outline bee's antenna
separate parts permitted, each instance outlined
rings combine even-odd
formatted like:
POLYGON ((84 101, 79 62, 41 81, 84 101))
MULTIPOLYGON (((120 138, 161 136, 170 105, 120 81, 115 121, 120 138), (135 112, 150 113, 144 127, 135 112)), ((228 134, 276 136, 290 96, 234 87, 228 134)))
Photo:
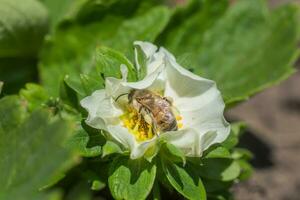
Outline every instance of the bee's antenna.
POLYGON ((117 101, 118 101, 119 98, 125 95, 128 95, 130 93, 125 93, 120 95, 114 100, 117 101))

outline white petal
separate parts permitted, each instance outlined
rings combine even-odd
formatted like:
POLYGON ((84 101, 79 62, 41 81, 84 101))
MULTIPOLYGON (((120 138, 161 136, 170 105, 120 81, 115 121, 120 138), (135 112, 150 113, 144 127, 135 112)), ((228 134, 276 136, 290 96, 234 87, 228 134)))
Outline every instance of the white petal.
POLYGON ((155 147, 157 142, 157 138, 151 138, 153 139, 140 143, 136 143, 135 147, 132 149, 131 150, 130 158, 133 159, 137 159, 143 157, 149 149, 151 155, 147 155, 150 157, 154 157, 152 156, 157 153, 158 147, 155 147))
POLYGON ((209 124, 211 125, 206 124, 201 127, 191 127, 177 131, 167 132, 161 135, 160 138, 172 144, 183 151, 186 156, 193 157, 201 157, 204 151, 212 145, 218 143, 220 143, 226 139, 230 131, 230 125, 224 126, 217 124, 209 124))
POLYGON ((113 97, 113 99, 115 99, 119 96, 123 94, 129 93, 131 89, 135 89, 156 88, 164 89, 164 83, 161 82, 158 78, 163 69, 163 66, 159 66, 155 71, 148 75, 142 80, 137 82, 126 82, 120 79, 118 79, 111 77, 106 78, 106 94, 109 96, 113 97))
POLYGON ((201 136, 201 141, 202 151, 203 151, 207 149, 214 144, 223 142, 228 136, 230 132, 230 124, 226 122, 224 118, 222 118, 222 121, 217 121, 216 119, 216 122, 204 123, 200 125, 192 127, 203 136, 201 136), (211 137, 211 134, 215 134, 214 137, 211 137))
POLYGON ((160 83, 160 79, 159 81, 158 78, 163 69, 163 66, 159 66, 157 69, 150 74, 148 74, 143 80, 136 82, 132 82, 124 83, 121 85, 128 87, 132 89, 142 89, 149 88, 153 85, 154 85, 156 80, 158 80, 160 83))
POLYGON ((169 96, 173 98, 176 104, 175 106, 185 109, 193 108, 198 106, 200 102, 206 101, 207 95, 204 94, 212 88, 213 91, 211 91, 212 95, 218 95, 219 93, 216 87, 215 82, 211 81, 212 80, 205 79, 190 72, 179 65, 176 62, 172 57, 169 57, 166 62, 167 62, 166 73, 167 75, 165 92, 165 96, 169 96))
POLYGON ((111 137, 112 135, 112 138, 124 146, 125 148, 130 149, 134 149, 135 145, 135 139, 134 135, 129 132, 128 129, 120 125, 107 125, 107 129, 110 134, 111 137))
POLYGON ((122 81, 127 81, 128 71, 128 69, 126 65, 125 64, 121 64, 120 69, 122 76, 122 81))
MULTIPOLYGON (((158 68, 163 65, 165 65, 164 58, 165 60, 165 54, 161 49, 158 51, 156 50, 158 50, 157 46, 154 45, 148 42, 137 41, 133 44, 135 44, 135 46, 139 46, 145 55, 147 60, 146 59, 147 67, 147 75, 151 74, 152 73, 158 68)), ((136 51, 135 57, 138 68, 140 68, 139 64, 138 66, 137 49, 136 51)))
POLYGON ((209 123, 214 122, 223 123, 223 113, 225 106, 225 105, 220 94, 216 88, 214 87, 213 87, 197 97, 193 98, 186 98, 185 101, 187 102, 178 105, 178 109, 180 112, 181 117, 182 115, 184 127, 185 126, 190 127, 198 124, 205 123, 209 123))
MULTIPOLYGON (((130 158, 132 159, 136 159, 144 156, 144 155, 147 151, 148 150, 154 147, 155 149, 155 145, 157 140, 156 138, 151 138, 153 139, 143 142, 137 142, 133 134, 130 133, 127 128, 124 127, 120 125, 117 125, 113 126, 109 125, 107 127, 108 131, 114 140, 115 140, 121 144, 126 148, 130 150, 130 158)), ((152 154, 156 152, 157 151, 153 151, 152 154)))
POLYGON ((188 129, 184 129, 177 131, 168 132, 161 134, 160 139, 164 140, 172 144, 183 151, 186 156, 193 156, 200 157, 202 154, 201 140, 201 136, 198 132, 191 128, 186 128, 188 129))
POLYGON ((167 77, 166 81, 165 96, 171 96, 174 100, 174 105, 179 111, 183 119, 183 130, 184 134, 179 136, 173 137, 177 139, 169 139, 181 148, 191 150, 185 150, 188 156, 200 156, 204 150, 213 144, 222 142, 228 137, 230 130, 230 126, 224 119, 223 114, 225 105, 221 95, 214 82, 196 75, 181 67, 170 53, 163 49, 161 50, 165 52, 166 58, 166 71, 167 77))
POLYGON ((153 54, 157 51, 157 46, 153 45, 152 43, 140 41, 135 41, 134 44, 136 46, 140 46, 140 47, 144 53, 147 59, 151 58, 153 54))
POLYGON ((98 129, 102 129, 106 130, 106 122, 109 121, 112 123, 116 120, 113 118, 117 118, 122 114, 122 110, 118 109, 114 103, 111 98, 105 96, 105 90, 96 90, 92 95, 85 98, 80 102, 81 106, 87 110, 88 112, 88 118, 86 119, 86 123, 91 126, 98 129))

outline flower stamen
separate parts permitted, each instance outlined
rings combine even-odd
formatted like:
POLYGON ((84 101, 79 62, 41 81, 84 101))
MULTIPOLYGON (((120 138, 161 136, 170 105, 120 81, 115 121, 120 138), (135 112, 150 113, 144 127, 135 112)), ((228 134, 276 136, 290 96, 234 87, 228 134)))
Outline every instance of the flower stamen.
POLYGON ((123 121, 123 126, 129 130, 129 132, 133 134, 137 140, 138 141, 143 141, 148 140, 154 137, 153 130, 152 126, 146 122, 143 116, 134 109, 128 109, 128 111, 119 118, 123 121))
POLYGON ((181 122, 182 118, 182 116, 178 115, 174 118, 176 118, 177 124, 178 129, 184 128, 183 127, 183 123, 181 122))

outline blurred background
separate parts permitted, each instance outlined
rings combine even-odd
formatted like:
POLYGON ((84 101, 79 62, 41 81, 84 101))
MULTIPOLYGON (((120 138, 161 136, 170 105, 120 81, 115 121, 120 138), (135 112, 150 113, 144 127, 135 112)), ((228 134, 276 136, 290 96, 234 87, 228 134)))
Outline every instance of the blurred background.
MULTIPOLYGON (((245 200, 251 200, 255 199, 264 200, 300 200, 300 175, 299 171, 300 161, 300 73, 300 63, 298 62, 296 67, 298 71, 286 80, 278 85, 266 90, 247 101, 230 110, 227 114, 228 118, 232 120, 244 120, 248 125, 248 129, 242 138, 240 146, 245 147, 252 151, 255 157, 252 162, 255 170, 250 180, 236 185, 233 189, 236 199, 245 200)), ((275 7, 281 4, 291 2, 300 4, 300 0, 270 0, 269 7, 275 7)))

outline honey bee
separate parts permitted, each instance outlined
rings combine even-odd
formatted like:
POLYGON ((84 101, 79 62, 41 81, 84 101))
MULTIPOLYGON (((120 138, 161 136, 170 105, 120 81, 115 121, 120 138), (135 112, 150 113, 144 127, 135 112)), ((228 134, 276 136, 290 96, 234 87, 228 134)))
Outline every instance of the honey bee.
POLYGON ((129 105, 141 114, 144 119, 148 124, 152 125, 153 129, 156 134, 168 131, 174 131, 178 130, 176 118, 173 112, 171 100, 165 97, 163 97, 158 94, 146 89, 132 89, 128 95, 128 99, 129 105))

